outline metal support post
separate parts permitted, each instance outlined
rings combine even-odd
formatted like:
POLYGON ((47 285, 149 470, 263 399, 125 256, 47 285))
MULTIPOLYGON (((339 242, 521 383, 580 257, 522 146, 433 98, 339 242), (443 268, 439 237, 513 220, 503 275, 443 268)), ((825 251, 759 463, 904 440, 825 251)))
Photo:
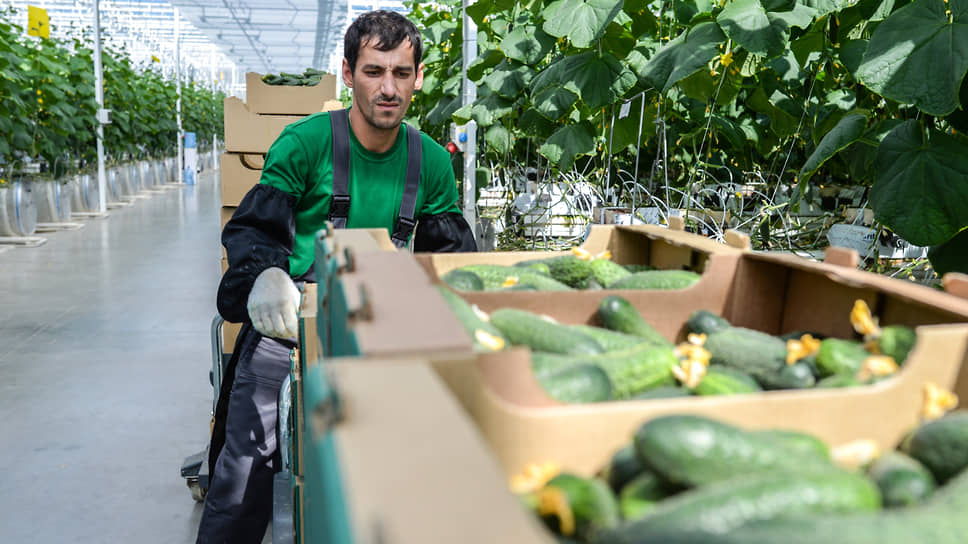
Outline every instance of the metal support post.
MULTIPOLYGON (((467 139, 464 150, 463 212, 465 219, 472 229, 478 242, 481 238, 477 225, 476 202, 476 124, 472 119, 467 125, 467 139)), ((463 50, 462 73, 462 105, 467 105, 474 102, 477 96, 476 83, 468 79, 467 70, 470 65, 477 57, 477 29, 476 24, 467 14, 467 8, 473 4, 475 0, 463 0, 463 50)))
POLYGON ((181 110, 181 74, 180 51, 180 25, 179 10, 175 6, 174 13, 175 53, 176 104, 177 138, 177 152, 178 182, 184 183, 183 139, 184 135, 182 123, 181 110))
POLYGON ((104 146, 103 142, 104 134, 103 126, 107 121, 104 111, 103 78, 101 51, 99 0, 95 0, 93 4, 94 26, 94 60, 95 82, 95 96, 98 108, 97 116, 96 135, 97 161, 98 205, 98 213, 102 214, 106 212, 106 179, 104 159, 104 146))

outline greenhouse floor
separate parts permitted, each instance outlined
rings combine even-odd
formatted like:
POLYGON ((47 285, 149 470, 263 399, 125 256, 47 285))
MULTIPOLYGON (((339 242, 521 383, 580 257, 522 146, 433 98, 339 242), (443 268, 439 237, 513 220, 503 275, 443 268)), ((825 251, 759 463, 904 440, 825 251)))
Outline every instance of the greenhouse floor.
POLYGON ((9 249, 0 253, 0 402, 2 477, 0 481, 0 543, 79 543, 134 542, 142 543, 193 543, 202 505, 193 501, 179 470, 184 458, 201 450, 207 443, 212 396, 207 374, 211 365, 210 323, 215 313, 215 297, 220 271, 218 172, 205 171, 196 185, 165 187, 130 206, 111 210, 109 218, 85 220, 80 230, 39 234, 49 240, 41 247, 9 249))

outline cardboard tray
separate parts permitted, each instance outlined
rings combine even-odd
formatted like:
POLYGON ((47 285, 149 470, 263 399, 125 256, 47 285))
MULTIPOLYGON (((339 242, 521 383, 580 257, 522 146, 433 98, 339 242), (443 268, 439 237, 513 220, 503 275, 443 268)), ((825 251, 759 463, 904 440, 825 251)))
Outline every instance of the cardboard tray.
POLYGON ((326 102, 338 99, 338 87, 336 75, 331 74, 324 74, 317 85, 311 86, 292 86, 268 85, 262 81, 260 73, 248 72, 246 76, 246 104, 250 112, 260 114, 289 115, 306 115, 323 111, 326 102))
MULTIPOLYGON (((917 421, 925 382, 932 382, 968 397, 968 301, 929 288, 831 264, 811 262, 800 258, 747 252, 709 256, 709 263, 724 257, 733 265, 709 266, 702 282, 691 288, 670 292, 640 291, 630 300, 670 340, 682 340, 685 316, 700 307, 721 314, 735 324, 777 334, 803 329, 837 337, 853 337, 848 315, 856 299, 864 299, 883 324, 904 324, 917 327, 918 341, 899 375, 875 385, 833 390, 778 391, 714 398, 663 399, 560 406, 541 391, 530 372, 529 351, 521 349, 479 356, 461 350, 469 341, 431 284, 431 276, 413 271, 417 264, 402 253, 359 253, 351 272, 341 274, 340 281, 353 317, 344 324, 361 356, 377 358, 419 356, 429 360, 482 430, 509 475, 520 471, 527 463, 553 461, 568 469, 588 474, 600 469, 608 453, 626 443, 641 423, 660 414, 685 412, 705 414, 751 428, 786 427, 811 432, 833 444, 866 437, 892 448, 917 421)), ((545 313, 565 323, 589 323, 602 296, 610 291, 551 293, 464 293, 464 297, 488 312, 507 305, 545 313)))
POLYGON ((250 110, 242 100, 236 97, 226 97, 224 101, 224 126, 225 134, 224 143, 226 152, 235 153, 265 154, 271 145, 287 125, 302 119, 305 115, 261 115, 250 110))
POLYGON ((261 176, 261 170, 264 164, 264 154, 222 153, 220 159, 220 178, 222 207, 237 207, 247 192, 254 186, 258 184, 261 176))

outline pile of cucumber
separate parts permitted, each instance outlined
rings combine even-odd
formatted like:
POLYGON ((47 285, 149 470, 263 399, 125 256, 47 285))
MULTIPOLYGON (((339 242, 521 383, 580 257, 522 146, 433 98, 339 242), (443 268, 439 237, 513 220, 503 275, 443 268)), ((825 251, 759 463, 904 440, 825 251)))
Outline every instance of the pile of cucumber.
POLYGON ((695 381, 683 380, 681 371, 690 350, 675 346, 648 323, 627 299, 616 295, 603 296, 596 313, 597 325, 572 325, 559 323, 550 318, 520 309, 502 308, 487 315, 470 307, 458 294, 441 286, 440 291, 480 350, 498 350, 508 346, 528 346, 532 351, 532 369, 537 380, 549 396, 562 403, 579 403, 689 396, 703 396, 751 393, 767 390, 861 385, 882 379, 897 369, 896 364, 886 373, 867 372, 866 365, 873 349, 899 363, 904 361, 916 338, 914 329, 898 326, 884 327, 875 342, 831 338, 813 340, 813 350, 791 358, 787 341, 800 342, 801 332, 781 337, 732 325, 722 317, 704 310, 696 311, 685 324, 685 331, 704 338, 700 351, 704 350, 708 363, 695 381))
POLYGON ((457 290, 470 291, 536 290, 541 291, 616 289, 682 289, 694 284, 702 277, 694 272, 686 270, 657 270, 647 265, 622 265, 605 258, 592 258, 568 254, 548 258, 528 260, 511 265, 480 264, 468 265, 453 269, 441 276, 442 281, 457 290))
POLYGON ((519 492, 523 502, 564 542, 586 542, 599 544, 665 543, 672 544, 883 544, 923 542, 934 544, 963 544, 968 533, 968 411, 957 411, 915 428, 897 450, 888 451, 857 467, 838 463, 825 443, 810 434, 786 430, 746 430, 713 419, 689 415, 669 415, 647 421, 637 430, 631 443, 619 450, 595 478, 562 472, 519 492))
POLYGON ((268 85, 293 86, 314 86, 320 83, 321 79, 327 72, 311 68, 307 68, 302 74, 295 74, 283 72, 279 74, 266 74, 261 77, 262 81, 268 85))

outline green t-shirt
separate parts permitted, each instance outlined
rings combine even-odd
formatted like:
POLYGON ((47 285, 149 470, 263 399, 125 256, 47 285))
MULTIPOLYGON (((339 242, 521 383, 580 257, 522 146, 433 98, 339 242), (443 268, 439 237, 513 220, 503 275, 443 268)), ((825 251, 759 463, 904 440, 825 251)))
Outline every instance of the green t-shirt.
MULTIPOLYGON (((295 214, 295 242, 292 254, 289 258, 290 274, 295 277, 307 272, 314 259, 314 237, 328 219, 332 192, 332 132, 329 112, 323 112, 311 115, 286 127, 267 153, 260 183, 270 185, 296 197, 295 214)), ((396 143, 386 153, 375 153, 364 148, 350 129, 351 157, 349 187, 351 205, 346 228, 385 228, 391 234, 396 224, 405 183, 407 160, 406 131, 401 127, 396 143)), ((421 177, 417 198, 415 219, 448 212, 460 213, 456 183, 449 153, 425 134, 421 133, 422 148, 421 177)))

